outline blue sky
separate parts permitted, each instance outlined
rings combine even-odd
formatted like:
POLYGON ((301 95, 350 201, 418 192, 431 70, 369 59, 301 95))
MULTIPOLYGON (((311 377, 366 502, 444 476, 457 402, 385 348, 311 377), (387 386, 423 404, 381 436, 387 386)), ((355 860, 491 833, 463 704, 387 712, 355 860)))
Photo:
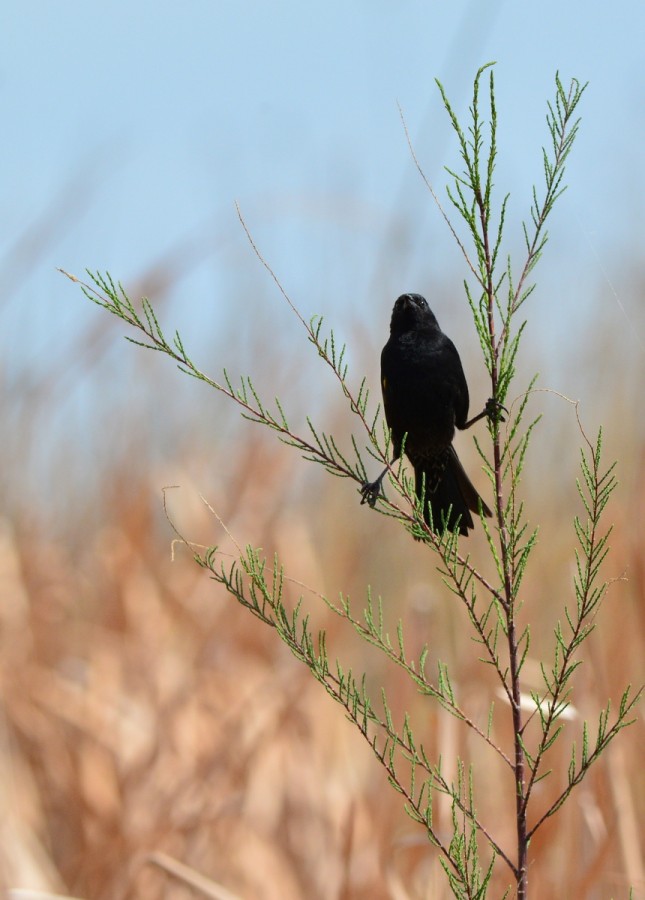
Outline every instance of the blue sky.
MULTIPOLYGON (((280 302, 250 251, 234 209, 237 200, 260 247, 306 314, 322 313, 341 328, 351 319, 367 319, 376 344, 385 338, 392 300, 402 290, 417 290, 432 298, 434 282, 454 282, 457 295, 467 271, 412 164, 396 105, 402 106, 419 159, 438 192, 443 195, 443 165, 459 165, 456 147, 433 79, 442 80, 457 110, 464 114, 476 68, 494 59, 500 122, 499 191, 510 191, 509 250, 519 246, 519 222, 527 215, 532 184, 541 180, 540 146, 546 142, 546 101, 552 98, 554 73, 591 82, 581 107, 582 129, 568 168, 569 189, 551 219, 551 241, 538 273, 540 288, 531 308, 538 334, 548 333, 557 343, 568 339, 560 325, 587 318, 592 296, 619 312, 612 284, 626 312, 624 331, 631 341, 640 302, 621 279, 642 254, 645 182, 641 160, 645 140, 644 9, 642 4, 544 0, 538 6, 505 0, 449 2, 241 2, 193 0, 184 4, 117 0, 101 4, 65 0, 59 3, 29 1, 5 5, 0 22, 0 113, 3 122, 0 245, 4 367, 10 382, 25 369, 45 373, 52 360, 61 360, 98 314, 54 268, 59 265, 80 275, 85 267, 106 270, 127 285, 136 285, 158 261, 182 259, 185 267, 173 292, 172 325, 198 337, 240 306, 248 289, 258 302, 280 302)), ((459 327, 470 328, 465 310, 459 327)))

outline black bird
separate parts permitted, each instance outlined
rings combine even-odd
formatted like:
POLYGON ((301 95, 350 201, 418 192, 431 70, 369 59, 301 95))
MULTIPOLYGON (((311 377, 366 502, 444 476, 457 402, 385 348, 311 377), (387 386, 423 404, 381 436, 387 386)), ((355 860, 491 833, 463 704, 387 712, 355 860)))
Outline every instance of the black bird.
MULTIPOLYGON (((381 380, 386 421, 390 429, 394 453, 393 462, 400 458, 405 436, 404 452, 414 467, 416 495, 425 496, 424 519, 439 534, 446 527, 465 536, 474 527, 471 512, 491 517, 491 512, 470 481, 452 445, 455 428, 463 430, 485 416, 498 416, 498 404, 490 399, 481 414, 468 421, 469 394, 459 354, 452 342, 441 330, 425 299, 420 294, 408 293, 400 296, 395 302, 391 318, 390 336, 381 354, 381 380)), ((375 506, 387 468, 376 481, 362 486, 362 502, 375 506)))

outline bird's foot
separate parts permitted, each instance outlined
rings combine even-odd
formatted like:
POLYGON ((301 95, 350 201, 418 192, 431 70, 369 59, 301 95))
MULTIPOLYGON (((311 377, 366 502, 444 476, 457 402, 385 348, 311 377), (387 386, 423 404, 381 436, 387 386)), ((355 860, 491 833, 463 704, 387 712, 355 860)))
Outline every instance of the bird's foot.
POLYGON ((382 489, 382 478, 379 478, 372 482, 365 482, 361 488, 361 505, 367 503, 371 508, 375 507, 376 502, 380 495, 385 496, 382 489))
POLYGON ((508 414, 508 410, 496 399, 491 397, 487 401, 485 407, 485 413, 487 418, 493 422, 497 423, 506 421, 505 417, 502 414, 502 410, 508 414))

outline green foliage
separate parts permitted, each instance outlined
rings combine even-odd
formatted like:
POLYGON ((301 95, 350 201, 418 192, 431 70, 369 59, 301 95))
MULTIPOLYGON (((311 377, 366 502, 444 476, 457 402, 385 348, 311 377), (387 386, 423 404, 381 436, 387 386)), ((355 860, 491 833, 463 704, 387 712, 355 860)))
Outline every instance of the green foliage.
MULTIPOLYGON (((505 425, 494 415, 488 421, 488 440, 475 442, 495 495, 494 520, 481 519, 495 573, 491 578, 464 552, 457 532, 433 533, 422 518, 422 506, 401 462, 388 472, 395 499, 380 498, 377 509, 400 522, 434 554, 440 577, 467 610, 479 661, 493 670, 511 720, 513 746, 504 746, 495 736, 498 713, 491 702, 485 728, 471 717, 447 666, 440 661, 434 674, 426 672, 428 647, 414 660, 406 652, 402 622, 392 639, 385 629, 381 601, 367 589, 365 609, 357 614, 349 597, 322 598, 330 611, 408 676, 421 694, 436 703, 498 757, 508 775, 508 804, 515 807, 517 841, 512 853, 503 848, 492 827, 477 812, 473 773, 459 757, 454 763, 457 778, 453 782, 416 736, 407 713, 396 714, 383 688, 374 700, 364 678, 328 656, 325 631, 314 634, 300 601, 291 607, 284 600, 286 574, 277 558, 269 561, 249 546, 233 564, 224 565, 215 547, 195 556, 196 562, 252 615, 271 627, 345 712, 372 749, 393 788, 402 795, 408 815, 423 828, 438 854, 455 898, 485 898, 496 863, 506 864, 519 898, 527 897, 528 843, 548 818, 555 814, 609 744, 630 723, 641 692, 626 688, 615 712, 609 703, 600 711, 594 738, 585 722, 580 747, 570 738, 568 772, 552 773, 544 761, 549 750, 567 735, 566 722, 582 646, 594 629, 594 619, 608 586, 600 576, 611 530, 601 521, 615 484, 614 465, 603 464, 601 431, 593 443, 585 435, 578 488, 587 517, 574 519, 576 569, 573 586, 576 604, 564 606, 564 621, 555 625, 552 660, 542 663, 543 690, 524 695, 520 678, 531 644, 530 623, 520 620, 523 587, 538 532, 527 520, 519 489, 528 446, 539 419, 525 422, 532 379, 512 405, 505 425), (451 798, 452 834, 448 837, 433 824, 433 798, 439 793, 451 798), (538 800, 533 788, 545 778, 560 778, 554 800, 538 800)), ((494 212, 494 178, 497 155, 497 115, 492 67, 480 69, 474 81, 469 127, 464 129, 441 84, 438 89, 459 142, 462 170, 449 169, 448 199, 464 224, 475 255, 471 258, 450 219, 441 211, 462 250, 474 282, 464 287, 490 378, 492 396, 499 404, 507 401, 526 324, 516 316, 535 288, 528 280, 549 239, 545 224, 563 190, 564 167, 578 131, 577 107, 586 88, 574 79, 566 89, 556 74, 554 102, 548 105, 547 125, 551 143, 543 151, 544 188, 533 188, 529 222, 522 224, 526 254, 518 269, 502 252, 508 195, 494 212), (488 109, 483 113, 481 96, 486 76, 488 109)), ((359 427, 348 452, 308 417, 303 434, 290 424, 281 401, 265 402, 249 377, 234 385, 225 370, 221 382, 208 377, 190 360, 178 332, 168 341, 149 300, 143 299, 139 310, 109 275, 92 274, 82 288, 88 298, 132 327, 140 337, 132 343, 169 355, 183 372, 201 380, 237 404, 243 416, 276 432, 279 439, 331 474, 355 481, 358 489, 367 479, 366 455, 386 466, 390 456, 389 435, 380 420, 380 407, 372 408, 365 378, 355 392, 349 385, 345 351, 318 316, 306 323, 259 252, 240 217, 253 248, 302 325, 319 358, 331 369, 359 427)))

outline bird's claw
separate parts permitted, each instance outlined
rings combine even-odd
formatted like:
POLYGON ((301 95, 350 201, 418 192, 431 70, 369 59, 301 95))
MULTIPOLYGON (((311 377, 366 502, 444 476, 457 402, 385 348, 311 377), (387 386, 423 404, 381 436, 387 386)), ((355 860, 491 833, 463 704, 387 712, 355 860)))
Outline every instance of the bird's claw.
POLYGON ((488 419, 496 423, 507 421, 502 414, 502 410, 508 414, 508 410, 503 406, 499 400, 491 397, 487 401, 485 407, 485 412, 488 419))
POLYGON ((367 482, 362 485, 361 490, 361 505, 367 503, 372 508, 374 508, 378 498, 382 493, 382 483, 380 479, 373 482, 367 482))

